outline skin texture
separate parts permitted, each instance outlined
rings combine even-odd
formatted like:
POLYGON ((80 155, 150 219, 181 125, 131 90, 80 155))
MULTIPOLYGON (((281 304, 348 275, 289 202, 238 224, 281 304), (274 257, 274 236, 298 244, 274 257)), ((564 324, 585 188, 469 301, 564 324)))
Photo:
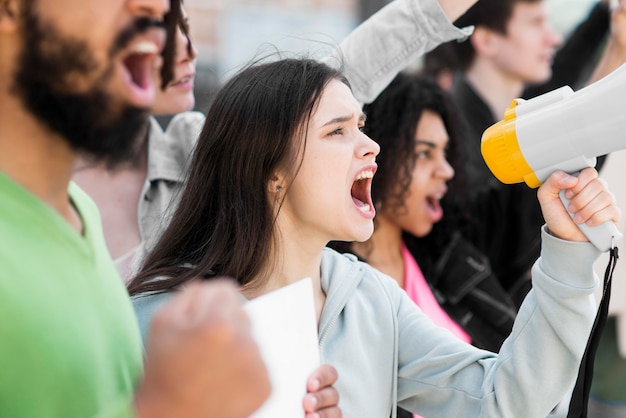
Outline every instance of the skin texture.
MULTIPOLYGON (((154 16, 152 1, 144 1, 128 2, 120 0, 112 2, 90 2, 90 7, 85 7, 80 0, 69 0, 61 2, 50 0, 37 0, 35 4, 40 11, 46 10, 41 20, 56 26, 61 36, 81 42, 88 47, 91 63, 89 71, 77 72, 67 72, 62 80, 63 84, 75 92, 84 92, 93 87, 94 83, 106 80, 106 89, 112 100, 133 104, 142 107, 152 104, 154 91, 152 97, 142 98, 137 97, 128 89, 125 71, 121 62, 123 51, 118 51, 114 61, 110 62, 111 51, 115 49, 115 42, 121 31, 129 27, 136 16, 154 17, 160 20, 160 16, 154 16)), ((167 2, 159 1, 159 8, 164 9, 168 7, 167 2)), ((152 34, 148 34, 144 37, 156 36, 154 30, 152 34)), ((52 49, 53 45, 43 45, 52 49)))
MULTIPOLYGON (((102 217, 105 240, 113 261, 125 256, 138 247, 142 241, 137 213, 137 203, 142 197, 142 193, 148 170, 148 150, 145 140, 147 136, 143 133, 137 136, 137 143, 143 144, 137 157, 128 164, 121 164, 113 170, 106 164, 95 164, 89 161, 81 161, 77 163, 77 169, 73 176, 73 180, 88 193, 97 205, 102 217)), ((173 62, 173 78, 163 91, 160 87, 162 81, 159 67, 154 69, 153 76, 157 87, 154 104, 151 113, 156 114, 175 114, 191 110, 195 102, 193 87, 195 71, 197 51, 180 26, 176 30, 175 56, 173 62)), ((182 15, 188 30, 187 15, 185 9, 181 7, 182 15)))
POLYGON ((608 190, 605 182, 599 178, 596 169, 588 168, 580 172, 578 178, 560 171, 553 173, 549 178, 538 190, 538 196, 545 219, 549 229, 552 234, 564 240, 584 242, 588 240, 578 227, 571 228, 573 223, 578 224, 586 223, 591 226, 598 225, 608 220, 618 223, 621 216, 621 210, 615 205, 615 197, 608 190), (572 200, 568 209, 574 216, 573 221, 566 218, 567 212, 558 197, 559 189, 566 189, 565 196, 572 200))
MULTIPOLYGON (((311 278, 318 322, 326 301, 326 295, 321 282, 321 260, 326 244, 332 240, 363 240, 369 238, 373 229, 373 209, 364 209, 371 203, 369 176, 359 176, 372 171, 380 147, 359 130, 364 123, 360 107, 338 73, 320 63, 305 59, 284 59, 251 66, 236 75, 217 95, 207 115, 208 128, 200 136, 187 185, 172 221, 149 257, 131 289, 135 294, 158 289, 166 291, 184 286, 199 272, 213 271, 215 275, 234 271, 246 297, 252 299, 307 277, 311 278), (169 271, 173 277, 156 282, 150 279, 169 271), (179 268, 184 261, 191 264, 191 268, 179 268), (245 270, 239 266, 253 263, 258 263, 245 270), (214 194, 206 195, 206 186, 214 190, 214 194), (185 261, 178 255, 184 247, 185 261), (200 232, 200 225, 206 225, 206 230, 200 232)), ((540 197, 549 227, 556 237, 581 238, 580 232, 560 202, 558 192, 560 188, 576 188, 572 201, 577 213, 597 216, 594 221, 618 219, 619 215, 605 186, 588 174, 561 179, 559 173, 552 176, 541 188, 540 197)), ((206 281, 215 279, 208 273, 206 281)))
POLYGON ((156 26, 158 22, 143 10, 135 17, 120 12, 124 10, 95 6, 92 10, 102 17, 102 22, 95 23, 91 13, 82 13, 80 8, 60 25, 57 12, 70 13, 63 3, 50 14, 40 12, 53 6, 42 0, 25 6, 15 29, 24 36, 12 43, 14 57, 7 67, 11 66, 8 91, 22 106, 48 128, 65 140, 73 150, 88 153, 113 165, 134 151, 124 138, 136 135, 142 128, 147 110, 154 99, 154 88, 149 74, 158 62, 158 54, 164 40, 164 32, 156 26), (86 26, 92 24, 94 29, 84 38, 80 35, 86 26))
POLYGON ((415 144, 418 158, 412 173, 412 180, 402 210, 390 213, 384 212, 378 214, 378 219, 395 227, 400 231, 404 230, 418 237, 422 237, 430 233, 434 224, 442 218, 443 212, 438 202, 447 192, 446 182, 454 177, 454 171, 446 158, 446 149, 448 142, 448 134, 440 116, 432 111, 425 110, 421 117, 416 130, 415 144))
POLYGON ((467 77, 473 87, 491 108, 495 118, 499 119, 514 97, 519 97, 526 84, 545 82, 551 75, 551 62, 556 48, 561 42, 561 38, 549 25, 546 7, 543 1, 514 2, 512 15, 507 23, 505 34, 479 25, 469 40, 475 51, 475 55, 466 72, 467 77))
MULTIPOLYGON (((174 73, 173 80, 163 89, 157 89, 155 102, 151 112, 156 115, 171 115, 190 110, 194 107, 195 102, 195 98, 193 89, 196 70, 196 60, 198 52, 192 42, 184 33, 180 27, 176 34, 176 51, 174 73)), ((183 6, 181 10, 185 21, 185 25, 189 25, 186 11, 183 6)))
POLYGON ((626 0, 612 1, 610 34, 606 46, 600 59, 588 83, 592 83, 602 78, 612 72, 626 61, 626 0))
MULTIPOLYGON (((357 175, 364 170, 376 170, 375 159, 380 147, 360 130, 364 125, 364 116, 358 103, 346 85, 333 79, 327 86, 315 111, 312 115, 307 135, 307 144, 301 168, 290 187, 282 209, 279 215, 279 224, 293 228, 297 222, 300 231, 323 245, 338 234, 347 240, 366 240, 372 232, 373 205, 368 212, 357 209, 350 192, 357 175), (320 219, 319 213, 325 213, 329 216, 320 219), (311 190, 325 191, 316 195, 311 190)), ((368 198, 371 203, 368 190, 368 198)))
MULTIPOLYGON (((295 245, 282 244, 277 251, 278 258, 284 261, 280 268, 274 270, 273 279, 263 288, 257 289, 248 297, 265 293, 271 289, 280 287, 295 277, 314 277, 319 287, 319 252, 328 240, 363 240, 370 237, 373 223, 358 212, 351 203, 350 182, 362 168, 367 166, 378 152, 378 147, 370 143, 368 138, 357 133, 359 127, 358 106, 350 100, 349 90, 337 82, 331 82, 326 88, 317 108, 311 117, 308 140, 301 167, 287 192, 285 202, 278 215, 276 233, 280 234, 280 243, 299 243, 295 245), (329 130, 316 130, 316 126, 323 126, 325 122, 349 114, 347 126, 339 125, 348 131, 333 131, 337 127, 331 126, 329 130), (341 132, 345 135, 334 138, 341 132)), ((598 178, 594 170, 586 170, 577 178, 559 172, 554 174, 540 187, 538 196, 551 233, 560 238, 577 241, 587 241, 584 236, 572 221, 560 202, 558 192, 560 188, 571 189, 569 195, 575 195, 570 209, 580 216, 580 222, 616 219, 620 216, 612 195, 598 178)), ((319 314, 325 300, 319 293, 316 302, 319 314)))
MULTIPOLYGON (((73 179, 92 196, 100 209, 105 227, 105 237, 109 249, 114 259, 125 254, 141 242, 136 213, 136 203, 140 196, 147 169, 147 164, 137 164, 132 166, 124 166, 114 171, 109 170, 105 165, 97 165, 77 172, 73 179)), ((152 108, 152 114, 174 114, 190 110, 193 106, 195 101, 193 89, 197 51, 180 26, 176 33, 176 53, 174 61, 174 77, 164 90, 157 88, 154 106, 152 108)), ((338 405, 339 396, 333 385, 337 378, 336 370, 328 365, 322 365, 309 379, 311 389, 303 400, 305 412, 331 418, 340 416, 338 405)), ((157 87, 161 85, 160 70, 153 72, 157 87)), ((188 26, 186 10, 182 8, 183 16, 188 26)), ((217 395, 214 400, 220 399, 217 395)))
MULTIPOLYGON (((316 144, 317 137, 309 137, 301 168, 293 184, 294 188, 289 190, 287 199, 295 199, 290 194, 305 190, 309 192, 308 200, 302 204, 289 206, 289 219, 294 220, 289 226, 290 231, 283 230, 284 224, 280 224, 279 230, 284 234, 293 238, 299 233, 299 241, 283 240, 289 243, 298 242, 298 251, 292 251, 287 244, 279 251, 279 257, 290 261, 283 269, 282 279, 287 280, 291 276, 283 273, 289 271, 292 277, 303 277, 305 273, 319 274, 319 260, 315 255, 320 249, 316 242, 328 239, 361 239, 367 235, 367 223, 344 209, 341 191, 346 189, 342 181, 348 166, 360 157, 375 153, 374 151, 364 152, 365 148, 360 148, 358 140, 352 140, 352 149, 360 151, 353 154, 343 150, 342 144, 316 144), (330 225, 342 224, 340 229, 326 233, 330 225), (309 232, 310 225, 317 225, 318 233, 309 232), (332 203, 327 199, 332 196, 332 203), (329 179, 335 179, 334 184, 329 179)), ((613 197, 604 183, 597 178, 597 172, 591 168, 582 171, 579 177, 570 176, 562 172, 556 172, 539 188, 538 196, 550 233, 562 239, 577 241, 587 241, 565 210, 558 195, 560 189, 568 189, 567 194, 572 200, 571 211, 576 214, 575 221, 595 224, 610 219, 616 222, 621 216, 613 197)), ((325 91, 317 111, 312 115, 311 126, 316 127, 316 117, 331 109, 341 114, 342 107, 334 108, 343 101, 342 91, 331 83, 325 91)), ((441 150, 437 148, 436 155, 439 162, 435 171, 441 170, 441 183, 454 174, 448 166, 441 150)), ((319 298, 315 300, 318 307, 323 306, 325 299, 319 298)), ((275 278, 269 286, 282 286, 275 278)), ((446 136, 441 136, 440 147, 446 142, 446 136)), ((351 121, 352 129, 358 127, 358 122, 351 121)), ((418 138, 424 133, 418 129, 418 138)), ((439 124, 430 121, 434 128, 439 124)), ((287 216, 281 212, 279 218, 287 216)))
POLYGON ((512 16, 507 26, 507 34, 503 35, 493 32, 491 46, 496 64, 500 67, 502 71, 528 83, 537 83, 547 81, 551 75, 551 69, 552 59, 556 48, 562 41, 561 37, 550 25, 546 6, 543 2, 525 3, 515 3, 512 16))
MULTIPOLYGON (((195 285, 175 297, 172 304, 159 316, 146 355, 145 377, 139 382, 133 403, 142 418, 164 416, 205 417, 206 410, 219 417, 246 417, 260 406, 270 393, 269 379, 256 345, 252 339, 237 289, 233 285, 219 282, 195 285)), ((111 1, 41 0, 29 5, 45 27, 53 28, 57 39, 78 43, 89 51, 87 67, 78 61, 55 62, 56 67, 63 70, 52 90, 56 94, 83 94, 96 88, 101 91, 104 105, 100 112, 104 118, 118 117, 125 106, 152 107, 156 87, 150 69, 159 63, 159 51, 163 44, 163 32, 156 28, 131 36, 120 50, 114 48, 116 38, 139 18, 161 20, 170 5, 167 0, 115 0, 111 1), (142 58, 146 77, 140 86, 134 84, 124 61, 139 42, 153 51, 142 58)), ((27 14, 20 9, 25 1, 0 2, 0 125, 0 169, 61 215, 81 235, 83 231, 82 221, 69 200, 67 188, 78 154, 67 138, 50 126, 50 121, 27 105, 23 90, 14 89, 21 56, 25 48, 23 28, 27 14)), ((52 60, 59 45, 44 42, 37 51, 52 60)), ((95 119, 86 121, 89 130, 99 123, 95 119)), ((102 153, 93 153, 95 159, 103 157, 102 153)), ((320 388, 326 383, 320 376, 320 388)))

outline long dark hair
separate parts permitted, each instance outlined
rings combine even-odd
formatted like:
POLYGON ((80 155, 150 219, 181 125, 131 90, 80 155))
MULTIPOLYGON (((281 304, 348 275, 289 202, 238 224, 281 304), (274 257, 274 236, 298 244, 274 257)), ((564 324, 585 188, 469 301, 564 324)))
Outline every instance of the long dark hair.
POLYGON ((164 24, 167 34, 166 40, 162 54, 163 59, 163 63, 160 70, 161 82, 160 88, 164 90, 174 77, 174 63, 176 55, 177 32, 180 27, 188 42, 187 45, 188 54, 192 56, 192 43, 189 34, 189 28, 184 18, 182 10, 182 0, 170 0, 170 8, 168 12, 164 17, 164 24))
POLYGON ((306 141, 307 124, 326 86, 333 78, 347 83, 340 72, 313 59, 287 59, 249 66, 234 77, 219 91, 210 108, 193 157, 189 177, 178 207, 170 224, 128 288, 131 295, 148 291, 166 291, 196 277, 230 276, 237 279, 240 285, 253 286, 250 282, 274 261, 270 259, 274 246, 274 226, 279 202, 274 202, 269 195, 269 184, 275 174, 281 170, 288 173, 287 184, 297 175, 306 141), (160 276, 162 280, 150 280, 160 276))
MULTIPOLYGON (((440 115, 450 139, 446 151, 448 161, 455 170, 455 177, 448 182, 449 192, 442 201, 446 214, 441 222, 435 224, 431 233, 425 238, 411 237, 411 246, 424 246, 424 251, 419 251, 427 259, 432 259, 433 254, 438 253, 448 241, 451 230, 466 220, 464 214, 457 209, 463 206, 458 203, 464 200, 462 149, 460 142, 457 114, 448 93, 428 78, 408 72, 399 74, 377 98, 374 102, 365 106, 364 111, 367 115, 367 123, 364 130, 366 134, 380 145, 380 152, 376 159, 378 168, 372 183, 372 195, 377 211, 399 214, 406 210, 405 204, 417 158, 415 139, 417 127, 424 111, 428 110, 440 115), (454 196, 454 205, 450 202, 454 196)), ((342 251, 349 251, 349 243, 334 242, 330 246, 342 251)), ((405 233, 405 243, 410 236, 405 233)), ((428 261, 424 260, 422 264, 428 265, 428 261)))
POLYGON ((424 111, 429 110, 440 116, 449 136, 447 155, 448 160, 455 169, 460 168, 458 132, 455 112, 448 95, 432 81, 412 73, 400 73, 375 101, 365 106, 364 111, 369 118, 364 131, 380 145, 381 150, 376 160, 378 167, 372 186, 372 196, 377 209, 393 212, 403 210, 405 201, 412 179, 412 175, 417 159, 415 137, 418 125, 424 111))

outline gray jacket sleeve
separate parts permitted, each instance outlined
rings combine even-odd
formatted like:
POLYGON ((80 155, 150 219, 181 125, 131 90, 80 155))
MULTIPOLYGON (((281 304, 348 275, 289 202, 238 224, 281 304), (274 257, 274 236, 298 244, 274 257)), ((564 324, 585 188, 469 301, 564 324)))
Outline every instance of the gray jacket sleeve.
POLYGON ((548 234, 542 229, 542 247, 541 256, 532 268, 533 289, 523 302, 511 334, 504 343, 498 354, 476 349, 466 344, 443 337, 440 330, 428 330, 417 335, 401 325, 415 321, 406 305, 413 303, 407 298, 401 298, 399 310, 400 322, 398 398, 400 406, 427 416, 518 417, 546 417, 552 409, 563 397, 574 382, 595 315, 595 301, 593 295, 598 280, 593 271, 593 263, 599 253, 592 244, 562 241, 548 234), (419 347, 429 347, 428 351, 421 351, 419 347), (456 365, 450 369, 450 362, 456 365))
POLYGON ((347 77, 351 84, 355 96, 360 103, 368 103, 374 100, 399 72, 412 64, 417 64, 419 57, 442 43, 456 39, 464 39, 472 33, 473 27, 459 29, 455 27, 441 9, 437 0, 395 0, 384 7, 355 29, 341 44, 332 57, 327 58, 327 64, 339 67, 343 65, 347 77))

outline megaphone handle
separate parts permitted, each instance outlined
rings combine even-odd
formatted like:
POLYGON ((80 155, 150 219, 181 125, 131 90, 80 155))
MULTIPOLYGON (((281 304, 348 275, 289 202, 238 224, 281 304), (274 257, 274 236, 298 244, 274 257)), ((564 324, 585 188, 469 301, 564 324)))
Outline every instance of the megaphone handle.
MULTIPOLYGON (((579 229, 583 232, 590 242, 596 246, 600 251, 604 252, 608 251, 615 246, 615 243, 623 237, 613 221, 608 221, 596 226, 590 226, 586 224, 578 224, 579 229)), ((565 190, 561 190, 559 195, 563 204, 566 209, 569 207, 570 199, 565 198, 565 190)), ((574 215, 568 211, 572 219, 574 215)))

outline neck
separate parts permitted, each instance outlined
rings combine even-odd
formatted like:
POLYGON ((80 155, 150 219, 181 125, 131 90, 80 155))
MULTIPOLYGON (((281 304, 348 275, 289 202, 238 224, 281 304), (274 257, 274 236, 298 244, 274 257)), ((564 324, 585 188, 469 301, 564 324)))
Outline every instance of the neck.
POLYGON ((495 120, 502 119, 505 110, 510 106, 512 100, 520 96, 523 92, 524 84, 519 78, 513 77, 501 71, 490 61, 481 58, 477 58, 467 71, 465 75, 472 86, 487 104, 491 110, 495 120))
POLYGON ((249 289, 246 289, 242 292, 249 298, 254 298, 294 283, 304 278, 308 277, 312 279, 315 289, 321 290, 321 273, 320 268, 321 264, 322 248, 318 248, 314 249, 307 246, 304 240, 290 240, 288 245, 277 244, 278 248, 269 258, 276 261, 273 265, 267 265, 265 271, 259 275, 259 280, 252 280, 263 284, 249 289))
MULTIPOLYGON (((118 163, 114 167, 110 167, 107 163, 101 161, 88 158, 84 156, 76 156, 73 172, 73 179, 79 178, 82 172, 88 171, 92 173, 96 173, 100 178, 111 177, 117 177, 131 173, 141 173, 146 177, 148 166, 148 155, 149 151, 148 146, 149 142, 150 124, 146 124, 146 129, 141 132, 137 138, 134 145, 136 150, 132 158, 118 163)), ((78 183, 83 187, 83 184, 78 183)))
POLYGON ((82 230, 80 219, 70 203, 67 190, 76 156, 65 140, 51 130, 23 108, 18 99, 5 91, 0 91, 0 170, 58 212, 77 230, 82 230))
POLYGON ((315 239, 309 239, 301 233, 297 234, 294 228, 288 228, 280 215, 274 231, 280 231, 275 250, 269 258, 275 263, 268 263, 263 271, 254 282, 261 283, 261 285, 242 290, 242 292, 249 300, 291 284, 308 277, 312 280, 316 311, 316 316, 319 323, 326 296, 321 285, 321 260, 324 243, 315 239))
POLYGON ((383 213, 378 213, 376 219, 376 225, 374 233, 368 241, 362 243, 356 242, 351 245, 356 254, 367 261, 370 265, 395 279, 401 287, 404 285, 404 264, 402 252, 402 230, 395 224, 383 213))
POLYGON ((104 163, 98 162, 92 163, 81 158, 76 164, 76 168, 72 180, 87 193, 96 204, 100 213, 106 244, 112 258, 116 260, 128 254, 139 246, 142 241, 140 223, 138 216, 138 205, 142 198, 147 176, 147 149, 138 159, 132 162, 124 163, 113 169, 104 163))

